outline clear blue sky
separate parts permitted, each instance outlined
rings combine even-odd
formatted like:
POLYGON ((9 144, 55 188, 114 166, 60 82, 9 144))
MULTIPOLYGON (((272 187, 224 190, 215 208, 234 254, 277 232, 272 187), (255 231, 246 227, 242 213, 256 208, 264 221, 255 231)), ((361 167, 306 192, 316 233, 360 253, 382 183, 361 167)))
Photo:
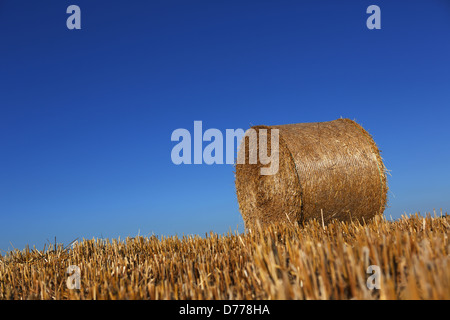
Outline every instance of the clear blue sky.
POLYGON ((110 238, 154 234, 162 235, 220 233, 243 228, 235 193, 233 167, 229 165, 174 165, 171 161, 171 132, 179 127, 193 131, 193 120, 202 120, 204 128, 247 128, 251 125, 325 121, 346 117, 357 120, 373 135, 391 172, 388 215, 398 219, 401 214, 450 208, 449 138, 450 96, 450 0, 403 1, 337 1, 333 0, 289 1, 195 1, 122 1, 52 0, 38 1, 0 0, 0 249, 5 251, 30 245, 41 249, 46 241, 68 243, 76 238, 110 238), (66 9, 71 3, 81 7, 81 30, 68 30, 66 9), (381 30, 368 30, 366 9, 371 3, 381 7, 381 30))

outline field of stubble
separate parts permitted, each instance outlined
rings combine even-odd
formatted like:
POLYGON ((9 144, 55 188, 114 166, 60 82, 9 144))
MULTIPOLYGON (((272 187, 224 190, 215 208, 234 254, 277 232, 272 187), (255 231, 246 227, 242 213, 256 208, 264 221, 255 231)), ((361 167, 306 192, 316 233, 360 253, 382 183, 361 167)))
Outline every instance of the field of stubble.
MULTIPOLYGON (((316 220, 301 226, 293 225, 276 225, 257 231, 219 235, 212 233, 204 237, 195 236, 177 237, 137 237, 120 240, 97 239, 80 241, 73 246, 51 245, 42 250, 30 249, 10 251, 0 258, 0 299, 450 299, 450 246, 448 237, 450 228, 450 218, 447 214, 439 217, 412 215, 392 222, 380 216, 368 223, 352 223, 335 222, 325 225, 316 220), (79 267, 79 289, 69 289, 67 281, 71 275, 66 272, 70 265, 79 267), (368 289, 367 283, 380 287, 368 289)), ((68 284, 72 286, 77 282, 73 281, 68 284)))

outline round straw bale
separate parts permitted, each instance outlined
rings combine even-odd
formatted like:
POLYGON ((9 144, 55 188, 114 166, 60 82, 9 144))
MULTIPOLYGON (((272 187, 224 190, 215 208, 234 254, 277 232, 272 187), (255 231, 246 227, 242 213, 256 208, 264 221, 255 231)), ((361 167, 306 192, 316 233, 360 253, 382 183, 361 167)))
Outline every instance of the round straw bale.
POLYGON ((387 186, 386 171, 378 148, 369 133, 358 124, 350 119, 338 119, 330 122, 305 123, 270 126, 255 126, 248 130, 240 145, 235 171, 235 182, 239 208, 247 228, 258 220, 262 224, 274 222, 300 222, 315 219, 326 224, 334 219, 345 221, 354 220, 368 220, 378 214, 383 214, 387 200, 387 186), (270 155, 278 150, 278 171, 273 174, 261 175, 261 169, 271 166, 260 162, 259 143, 251 144, 249 131, 256 132, 257 140, 261 139, 260 132, 266 132, 267 146, 266 154, 270 155), (278 129, 278 148, 273 144, 271 136, 273 129, 278 129), (251 161, 252 151, 257 153, 257 161, 251 161))

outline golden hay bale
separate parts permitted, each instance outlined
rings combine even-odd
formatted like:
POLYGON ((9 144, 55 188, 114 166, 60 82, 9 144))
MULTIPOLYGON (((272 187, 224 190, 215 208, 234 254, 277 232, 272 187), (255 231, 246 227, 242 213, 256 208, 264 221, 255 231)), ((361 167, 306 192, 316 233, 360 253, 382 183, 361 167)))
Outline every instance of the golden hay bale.
MULTIPOLYGON (((242 140, 236 165, 235 182, 239 207, 247 229, 258 219, 261 224, 284 221, 296 221, 300 223, 314 218, 327 223, 334 219, 343 220, 367 220, 384 211, 387 200, 387 185, 386 170, 378 149, 370 134, 355 122, 349 119, 340 119, 327 122, 305 123, 271 126, 252 126, 258 137, 261 129, 267 132, 268 156, 271 151, 271 129, 279 129, 279 168, 277 173, 272 175, 261 175, 260 168, 269 166, 261 164, 259 156, 256 164, 251 164, 249 149, 254 151, 255 146, 250 143, 248 137, 242 140)), ((257 142, 256 147, 257 155, 259 151, 257 142)))

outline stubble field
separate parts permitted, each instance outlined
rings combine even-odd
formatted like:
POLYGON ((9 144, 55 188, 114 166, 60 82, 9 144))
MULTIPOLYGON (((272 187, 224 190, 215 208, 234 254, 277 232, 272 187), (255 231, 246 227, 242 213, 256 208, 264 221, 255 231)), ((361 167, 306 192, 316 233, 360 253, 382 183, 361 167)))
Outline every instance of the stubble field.
POLYGON ((30 249, 11 251, 0 258, 0 299, 450 299, 450 246, 448 236, 450 228, 450 216, 446 215, 423 217, 417 214, 391 222, 380 216, 367 223, 352 222, 348 223, 335 221, 325 225, 318 220, 301 225, 276 225, 243 233, 209 234, 204 236, 140 237, 122 239, 103 239, 83 240, 66 247, 62 245, 50 245, 42 250, 30 249), (69 266, 74 270, 80 272, 73 274, 67 273, 69 266), (74 289, 79 274, 79 289, 74 289))

